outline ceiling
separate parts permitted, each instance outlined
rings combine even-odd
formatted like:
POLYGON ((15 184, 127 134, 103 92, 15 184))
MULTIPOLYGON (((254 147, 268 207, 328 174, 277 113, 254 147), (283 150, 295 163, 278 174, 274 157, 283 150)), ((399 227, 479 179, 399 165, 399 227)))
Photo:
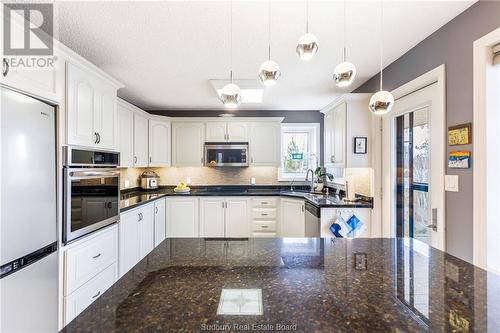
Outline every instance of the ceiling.
MULTIPOLYGON (((209 81, 209 79, 228 79, 230 68, 230 1, 135 1, 83 2, 64 1, 56 3, 56 24, 59 28, 59 40, 125 84, 118 94, 125 99, 147 110, 213 110, 224 109, 209 81)), ((304 1, 272 1, 271 36, 272 58, 281 65, 282 76, 278 84, 265 90, 263 104, 243 104, 239 109, 258 110, 319 110, 329 104, 340 94, 347 91, 336 88, 331 77, 335 65, 341 61, 343 37, 343 1, 309 1, 309 30, 317 36, 319 41, 319 53, 309 62, 300 61, 295 51, 296 40, 305 32, 306 10, 304 1)), ((475 1, 395 1, 384 3, 384 65, 391 63, 471 5, 475 1)), ((268 1, 233 1, 233 69, 235 79, 256 79, 259 65, 267 59, 268 29, 268 1)), ((347 1, 347 37, 348 59, 357 66, 358 76, 351 90, 357 87, 377 73, 379 68, 380 24, 380 1, 347 1)))

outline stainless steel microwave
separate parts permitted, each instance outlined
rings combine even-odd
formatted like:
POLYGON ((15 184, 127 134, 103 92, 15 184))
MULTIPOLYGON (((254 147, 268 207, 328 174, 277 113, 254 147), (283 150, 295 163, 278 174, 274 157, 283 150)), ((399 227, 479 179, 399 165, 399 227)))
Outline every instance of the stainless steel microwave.
POLYGON ((204 156, 205 166, 214 167, 222 167, 226 166, 237 167, 245 167, 249 166, 248 157, 248 143, 244 142, 245 143, 205 143, 204 156))

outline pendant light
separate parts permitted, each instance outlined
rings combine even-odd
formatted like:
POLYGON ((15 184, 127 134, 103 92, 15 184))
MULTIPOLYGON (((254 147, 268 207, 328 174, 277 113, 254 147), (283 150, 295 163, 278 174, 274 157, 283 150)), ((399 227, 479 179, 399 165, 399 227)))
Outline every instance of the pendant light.
POLYGON ((271 0, 268 0, 268 60, 261 65, 259 69, 259 77, 262 82, 265 86, 272 86, 276 84, 278 79, 281 75, 280 67, 275 61, 271 60, 271 0))
POLYGON ((221 91, 220 99, 226 108, 230 109, 234 109, 238 107, 241 102, 241 93, 240 89, 237 85, 233 83, 233 49, 232 51, 233 45, 233 4, 232 0, 230 2, 230 69, 230 83, 224 86, 221 91))
POLYGON ((380 90, 373 95, 370 100, 369 104, 369 108, 372 113, 378 115, 383 115, 391 111, 394 104, 394 99, 393 95, 389 92, 383 90, 383 1, 381 1, 380 12, 380 22, 381 26, 380 37, 380 90))
POLYGON ((355 65, 353 63, 346 61, 346 18, 347 20, 346 13, 346 1, 344 0, 344 17, 343 40, 343 62, 340 63, 335 67, 333 77, 335 83, 338 87, 342 88, 350 86, 355 79, 357 73, 355 65))
POLYGON ((309 33, 309 2, 310 1, 306 0, 306 34, 302 35, 297 42, 296 51, 299 56, 301 60, 306 61, 310 60, 318 50, 318 41, 315 35, 309 33))

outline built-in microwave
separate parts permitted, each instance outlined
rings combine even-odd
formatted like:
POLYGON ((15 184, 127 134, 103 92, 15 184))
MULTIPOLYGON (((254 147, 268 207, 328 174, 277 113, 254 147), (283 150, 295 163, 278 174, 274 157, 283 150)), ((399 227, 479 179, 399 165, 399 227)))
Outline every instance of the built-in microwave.
POLYGON ((249 165, 248 160, 248 142, 220 143, 212 143, 208 142, 205 143, 204 156, 205 166, 214 167, 222 167, 226 166, 237 167, 246 167, 249 165))
POLYGON ((98 151, 83 149, 74 149, 65 146, 64 155, 64 168, 63 172, 64 182, 64 200, 63 205, 64 211, 63 240, 65 244, 113 223, 119 221, 120 185, 120 175, 117 167, 119 163, 119 153, 114 152, 98 151))

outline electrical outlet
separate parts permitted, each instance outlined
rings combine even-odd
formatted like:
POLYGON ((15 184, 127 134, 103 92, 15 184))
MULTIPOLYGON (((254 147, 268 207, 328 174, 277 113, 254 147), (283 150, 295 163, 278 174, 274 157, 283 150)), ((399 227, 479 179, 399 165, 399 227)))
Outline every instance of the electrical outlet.
POLYGON ((188 177, 186 179, 186 184, 189 185, 191 184, 191 179, 192 178, 188 177))
POLYGON ((125 188, 129 188, 130 186, 130 181, 129 180, 125 180, 124 182, 124 186, 125 188))
POLYGON ((252 177, 250 182, 251 182, 252 185, 255 185, 256 183, 256 178, 252 177))

